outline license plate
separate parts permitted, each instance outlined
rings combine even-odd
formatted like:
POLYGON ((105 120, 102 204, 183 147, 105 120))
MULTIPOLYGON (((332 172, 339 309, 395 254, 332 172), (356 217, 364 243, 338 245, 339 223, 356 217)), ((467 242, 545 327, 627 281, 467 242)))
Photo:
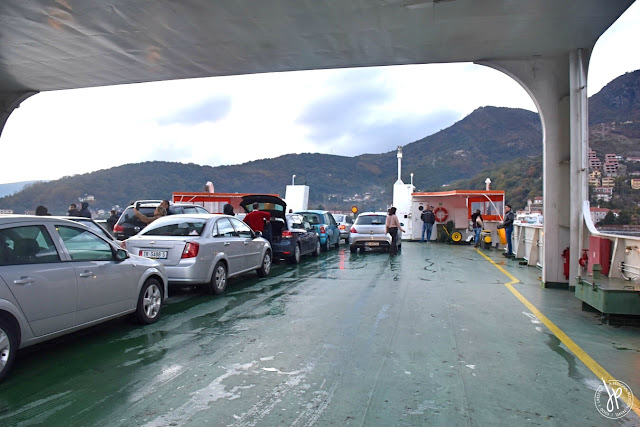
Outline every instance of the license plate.
POLYGON ((366 242, 365 245, 368 246, 379 246, 379 242, 366 242))
POLYGON ((168 251, 161 251, 147 250, 144 250, 140 251, 140 256, 141 256, 153 259, 167 259, 168 253, 168 251))

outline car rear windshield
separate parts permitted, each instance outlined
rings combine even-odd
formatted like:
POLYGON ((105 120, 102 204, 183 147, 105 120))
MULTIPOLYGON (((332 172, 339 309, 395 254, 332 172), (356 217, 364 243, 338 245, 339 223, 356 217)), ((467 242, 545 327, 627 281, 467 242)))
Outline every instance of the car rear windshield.
POLYGON ((356 224, 359 225, 384 225, 386 222, 386 216, 382 215, 366 215, 364 216, 359 216, 356 220, 356 224))
POLYGON ((324 222, 322 215, 310 213, 305 213, 304 212, 303 217, 304 222, 308 222, 312 225, 317 224, 323 224, 324 222))
POLYGON ((175 223, 159 225, 154 227, 153 223, 140 233, 143 235, 154 236, 200 236, 205 226, 205 221, 200 221, 189 219, 191 220, 177 222, 175 223))
MULTIPOLYGON (((129 224, 138 225, 142 224, 143 226, 146 225, 136 217, 133 211, 133 207, 128 207, 118 220, 118 225, 125 223, 129 224)), ((148 217, 153 217, 155 211, 155 207, 140 207, 139 212, 148 217)))
POLYGON ((303 217, 300 215, 288 215, 287 217, 288 225, 289 229, 296 229, 305 230, 305 226, 303 221, 303 217))

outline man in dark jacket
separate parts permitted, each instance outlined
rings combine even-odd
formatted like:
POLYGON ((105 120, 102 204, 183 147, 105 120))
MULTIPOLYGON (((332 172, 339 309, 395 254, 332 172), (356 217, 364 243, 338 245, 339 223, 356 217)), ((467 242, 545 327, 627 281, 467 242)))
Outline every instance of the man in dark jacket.
POLYGON ((88 218, 92 218, 91 212, 89 211, 88 206, 89 206, 88 202, 82 202, 81 205, 81 209, 79 213, 79 216, 88 218))
POLYGON ((515 218, 514 213, 513 213, 509 204, 505 204, 505 215, 503 223, 498 226, 498 228, 504 228, 506 233, 507 246, 508 250, 505 256, 509 258, 513 258, 514 256, 512 248, 512 239, 513 225, 515 218))
POLYGON ((420 242, 425 242, 425 231, 427 238, 427 243, 429 243, 431 239, 432 229, 433 225, 435 222, 435 216, 433 212, 433 206, 429 206, 421 213, 421 220, 423 221, 423 225, 422 234, 420 242))
POLYGON ((80 216, 79 210, 77 208, 76 204, 72 203, 73 204, 70 204, 68 211, 68 216, 80 216))
POLYGON ((113 229, 115 225, 118 221, 119 220, 119 216, 116 210, 111 210, 110 212, 110 216, 106 221, 107 224, 110 231, 113 231, 113 229))
POLYGON ((477 209, 475 213, 471 215, 471 219, 474 233, 475 247, 479 247, 481 242, 480 237, 481 239, 481 233, 483 225, 483 220, 480 209, 477 209))

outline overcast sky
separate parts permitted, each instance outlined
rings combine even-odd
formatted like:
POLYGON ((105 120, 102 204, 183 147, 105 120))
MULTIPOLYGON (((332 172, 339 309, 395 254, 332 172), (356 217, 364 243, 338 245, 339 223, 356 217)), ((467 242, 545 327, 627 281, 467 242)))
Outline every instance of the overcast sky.
MULTIPOLYGON (((432 134, 453 124, 479 107, 489 105, 537 110, 530 98, 515 81, 495 70, 467 63, 293 72, 187 80, 40 93, 26 100, 10 117, 0 138, 2 161, 0 184, 32 180, 51 180, 126 164, 154 160, 176 161, 215 166, 239 163, 291 153, 313 152, 351 156, 367 153, 383 153, 432 134)), ((640 69, 640 2, 636 2, 598 41, 591 59, 588 84, 590 96, 621 74, 640 69)))

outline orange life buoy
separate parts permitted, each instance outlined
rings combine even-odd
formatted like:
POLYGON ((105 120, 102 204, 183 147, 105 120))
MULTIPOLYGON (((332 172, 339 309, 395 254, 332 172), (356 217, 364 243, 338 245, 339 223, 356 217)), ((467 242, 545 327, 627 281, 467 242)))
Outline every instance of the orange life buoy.
POLYGON ((434 213, 435 217, 438 222, 444 222, 447 220, 448 216, 448 211, 443 207, 437 207, 434 211, 434 213))

